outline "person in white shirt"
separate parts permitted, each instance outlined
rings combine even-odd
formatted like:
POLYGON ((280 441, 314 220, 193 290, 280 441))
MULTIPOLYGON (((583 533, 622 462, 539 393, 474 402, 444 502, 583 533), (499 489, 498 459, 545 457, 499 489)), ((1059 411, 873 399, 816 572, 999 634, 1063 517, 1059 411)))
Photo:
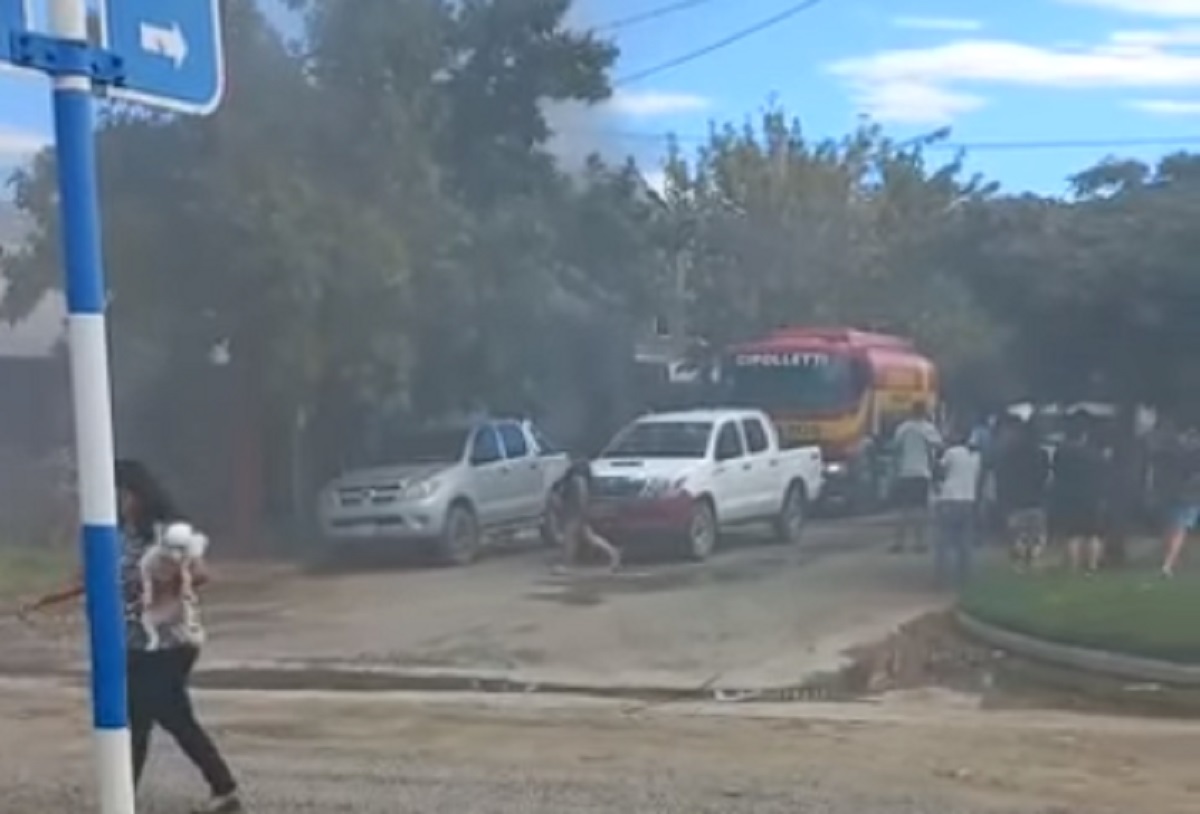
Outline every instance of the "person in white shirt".
POLYGON ((959 439, 946 450, 940 461, 941 476, 936 495, 935 510, 937 525, 937 538, 935 551, 937 577, 940 585, 948 585, 948 577, 952 577, 954 588, 961 588, 970 576, 975 539, 976 504, 979 496, 982 467, 982 457, 979 451, 964 440, 959 439))
POLYGON ((892 444, 896 457, 896 479, 894 495, 899 509, 895 541, 891 549, 892 553, 902 553, 911 537, 918 552, 925 550, 934 464, 943 442, 940 434, 929 417, 927 404, 919 402, 913 405, 912 416, 896 429, 892 444))

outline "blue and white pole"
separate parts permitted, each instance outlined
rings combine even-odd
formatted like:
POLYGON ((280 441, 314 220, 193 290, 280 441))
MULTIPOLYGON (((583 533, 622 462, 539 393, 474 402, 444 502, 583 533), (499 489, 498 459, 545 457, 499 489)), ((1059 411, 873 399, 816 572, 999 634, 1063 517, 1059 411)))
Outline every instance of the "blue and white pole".
MULTIPOLYGON (((112 415, 105 309, 107 299, 102 260, 91 77, 83 73, 55 76, 53 98, 66 291, 69 312, 68 325, 86 601, 90 633, 94 730, 97 750, 99 809, 102 814, 135 814, 135 800, 128 724, 123 605, 120 583, 120 548, 117 526, 112 415)), ((50 33, 63 40, 88 41, 86 0, 50 0, 50 33)))

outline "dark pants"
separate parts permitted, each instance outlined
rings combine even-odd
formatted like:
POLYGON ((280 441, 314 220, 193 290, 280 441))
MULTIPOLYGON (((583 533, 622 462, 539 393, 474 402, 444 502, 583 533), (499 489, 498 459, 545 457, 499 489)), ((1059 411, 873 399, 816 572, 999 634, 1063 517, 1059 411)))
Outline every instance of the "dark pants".
POLYGON ((952 578, 954 587, 961 588, 969 578, 973 556, 975 524, 975 503, 971 501, 951 501, 940 501, 936 506, 938 533, 935 553, 937 578, 941 585, 949 585, 952 578))
POLYGON ((139 782, 147 757, 151 732, 155 723, 171 734, 187 757, 199 768, 214 795, 220 796, 233 793, 236 789, 236 783, 227 765, 210 738, 197 721, 192 706, 188 688, 189 676, 198 656, 198 649, 183 647, 152 651, 131 651, 128 660, 129 711, 135 783, 139 782))
POLYGON ((899 509, 895 540, 891 550, 895 552, 904 551, 910 539, 918 550, 924 550, 926 546, 927 529, 929 518, 929 505, 931 482, 929 478, 921 477, 900 476, 894 485, 894 497, 899 509))

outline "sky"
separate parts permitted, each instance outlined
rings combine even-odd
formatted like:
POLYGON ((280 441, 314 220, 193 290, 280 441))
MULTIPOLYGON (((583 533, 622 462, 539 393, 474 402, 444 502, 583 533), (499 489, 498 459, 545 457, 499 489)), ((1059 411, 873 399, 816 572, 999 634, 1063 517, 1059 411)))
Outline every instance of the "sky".
MULTIPOLYGON (((842 135, 867 116, 899 139, 950 126, 952 142, 968 146, 968 167, 1013 189, 1060 195, 1069 175, 1111 154, 1151 160, 1173 150, 1200 146, 1200 0, 824 0, 759 33, 686 64, 631 83, 622 79, 725 38, 796 5, 796 0, 697 0, 690 8, 638 24, 606 30, 606 23, 670 4, 672 0, 582 0, 577 19, 614 38, 621 49, 615 96, 602 113, 557 117, 564 139, 615 154, 634 154, 651 174, 661 158, 666 133, 675 132, 685 146, 699 144, 711 123, 741 122, 774 105, 799 118, 814 138, 842 135)), ((0 169, 13 166, 48 141, 51 122, 45 81, 0 74, 0 169)))
MULTIPOLYGON (((741 123, 773 104, 798 117, 813 137, 841 136, 867 115, 899 139, 950 126, 954 142, 978 146, 968 151, 968 167, 999 181, 1008 189, 1061 195, 1071 174, 1111 154, 1149 159, 1186 147, 1200 150, 1200 0, 825 0, 770 29, 689 64, 619 88, 614 104, 627 149, 648 155, 661 143, 654 135, 674 130, 687 142, 701 139, 712 121, 741 123), (1134 142, 1096 146, 997 149, 994 142, 1081 142, 1134 142)), ((718 40, 795 5, 794 0, 712 0, 681 12, 618 31, 622 54, 618 77, 635 73, 718 40)), ((659 0, 598 0, 592 4, 597 24, 665 4, 659 0)))

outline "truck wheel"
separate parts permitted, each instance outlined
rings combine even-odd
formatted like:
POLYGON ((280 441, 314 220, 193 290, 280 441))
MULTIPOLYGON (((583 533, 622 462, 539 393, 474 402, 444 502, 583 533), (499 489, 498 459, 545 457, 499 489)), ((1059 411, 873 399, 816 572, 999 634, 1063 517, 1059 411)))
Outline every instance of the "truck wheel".
POLYGON ((437 542, 437 557, 443 564, 451 566, 462 566, 470 564, 477 556, 480 548, 481 534, 477 518, 469 506, 462 503, 456 503, 449 508, 442 536, 437 542))
POLYGON ((800 542, 807 519, 807 497, 805 487, 798 483, 793 483, 789 487, 779 514, 775 521, 775 538, 779 543, 794 544, 800 542))
POLYGON ((704 561, 710 556, 717 546, 719 538, 719 529, 715 512, 711 504, 706 500, 701 500, 694 503, 692 515, 686 535, 686 556, 693 561, 704 561))

